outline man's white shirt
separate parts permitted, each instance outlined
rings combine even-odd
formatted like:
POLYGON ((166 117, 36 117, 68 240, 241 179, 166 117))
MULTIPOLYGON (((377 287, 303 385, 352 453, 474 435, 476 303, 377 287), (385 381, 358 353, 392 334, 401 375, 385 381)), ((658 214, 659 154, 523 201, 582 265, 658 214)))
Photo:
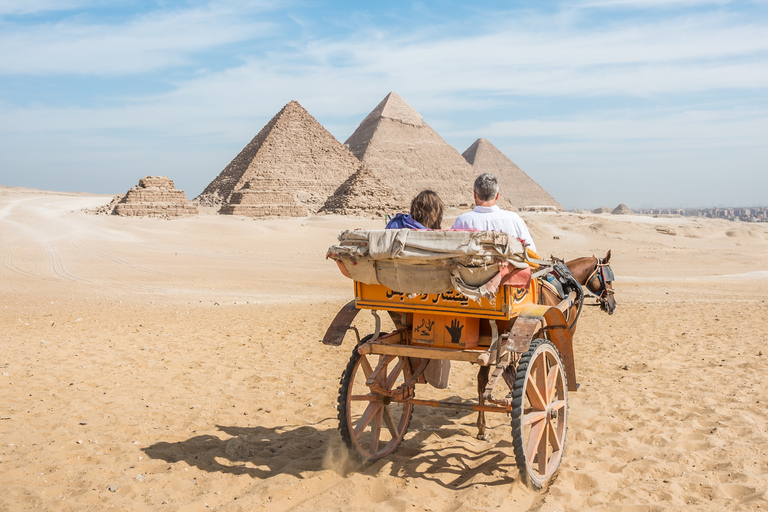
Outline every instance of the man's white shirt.
POLYGON ((536 248, 531 236, 525 223, 519 215, 513 212, 502 210, 498 205, 488 207, 480 206, 476 206, 473 211, 459 215, 451 229, 464 230, 493 231, 500 231, 516 237, 526 242, 531 249, 536 253, 536 248))

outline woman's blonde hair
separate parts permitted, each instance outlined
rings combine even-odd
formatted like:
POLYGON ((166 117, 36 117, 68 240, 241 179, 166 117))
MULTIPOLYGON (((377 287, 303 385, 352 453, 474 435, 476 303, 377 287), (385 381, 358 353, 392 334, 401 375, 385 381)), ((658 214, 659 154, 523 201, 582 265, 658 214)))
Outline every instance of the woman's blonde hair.
POLYGON ((417 195, 411 203, 410 214, 412 218, 424 226, 431 229, 441 229, 441 225, 444 209, 444 205, 438 194, 431 190, 424 190, 417 195))

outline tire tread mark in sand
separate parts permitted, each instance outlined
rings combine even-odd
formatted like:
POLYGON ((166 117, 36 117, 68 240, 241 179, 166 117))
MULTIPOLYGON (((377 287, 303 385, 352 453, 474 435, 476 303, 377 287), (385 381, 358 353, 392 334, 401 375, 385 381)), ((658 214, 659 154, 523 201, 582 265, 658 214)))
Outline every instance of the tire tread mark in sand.
POLYGON ((54 245, 50 242, 46 242, 44 245, 46 250, 50 257, 51 267, 55 276, 58 276, 68 280, 74 281, 87 282, 87 280, 74 275, 67 270, 61 257, 54 245))
POLYGON ((55 281, 56 278, 39 275, 25 270, 18 266, 14 262, 14 253, 13 246, 9 244, 7 253, 3 255, 1 262, 3 266, 12 272, 24 277, 44 280, 55 281))
POLYGON ((93 249, 88 248, 82 245, 79 241, 76 240, 72 242, 73 246, 85 252, 98 257, 109 260, 120 265, 142 272, 149 274, 174 277, 178 277, 173 274, 164 272, 158 271, 138 265, 132 264, 119 258, 102 253, 93 249))

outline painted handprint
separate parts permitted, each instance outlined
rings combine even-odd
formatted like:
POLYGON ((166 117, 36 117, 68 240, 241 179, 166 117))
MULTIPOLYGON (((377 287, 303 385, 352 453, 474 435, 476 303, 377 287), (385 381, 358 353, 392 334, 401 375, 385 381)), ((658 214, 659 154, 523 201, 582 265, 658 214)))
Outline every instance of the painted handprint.
POLYGON ((453 319, 450 327, 446 326, 446 330, 448 331, 451 336, 451 344, 459 344, 461 337, 462 331, 464 326, 460 324, 458 319, 453 319))

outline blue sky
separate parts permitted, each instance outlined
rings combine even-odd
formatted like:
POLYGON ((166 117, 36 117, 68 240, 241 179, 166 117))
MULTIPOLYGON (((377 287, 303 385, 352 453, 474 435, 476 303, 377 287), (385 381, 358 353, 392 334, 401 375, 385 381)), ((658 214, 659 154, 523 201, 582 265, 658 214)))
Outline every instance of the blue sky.
POLYGON ((767 205, 768 197, 768 3, 719 0, 591 0, 564 2, 395 2, 55 0, 0 0, 0 185, 114 194, 123 193, 145 175, 167 175, 192 198, 199 193, 286 102, 296 99, 342 143, 388 92, 397 91, 450 144, 462 153, 478 136, 487 138, 568 208, 591 208, 625 203, 632 207, 767 205))

